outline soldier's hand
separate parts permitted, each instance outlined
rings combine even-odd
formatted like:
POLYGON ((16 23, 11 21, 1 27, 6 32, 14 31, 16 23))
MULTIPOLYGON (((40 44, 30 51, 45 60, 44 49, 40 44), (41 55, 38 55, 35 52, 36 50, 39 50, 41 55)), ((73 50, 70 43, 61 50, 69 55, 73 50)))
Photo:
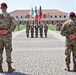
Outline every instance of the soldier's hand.
POLYGON ((0 34, 4 35, 8 33, 8 31, 6 30, 0 30, 0 34))
POLYGON ((75 35, 74 34, 70 34, 72 35, 69 35, 70 40, 74 40, 75 39, 75 35))

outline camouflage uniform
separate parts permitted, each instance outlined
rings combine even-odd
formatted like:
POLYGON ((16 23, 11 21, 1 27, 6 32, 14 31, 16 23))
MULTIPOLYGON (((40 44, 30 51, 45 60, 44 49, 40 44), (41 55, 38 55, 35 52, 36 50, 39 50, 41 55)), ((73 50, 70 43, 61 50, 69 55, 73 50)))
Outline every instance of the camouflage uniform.
POLYGON ((43 37, 43 25, 41 25, 39 26, 40 32, 40 37, 43 37))
POLYGON ((12 39, 12 33, 10 32, 14 31, 15 27, 16 27, 16 23, 14 18, 12 16, 11 17, 9 13, 5 12, 1 14, 0 15, 0 30, 7 30, 9 32, 7 34, 3 35, 0 34, 0 63, 2 63, 3 59, 3 50, 5 46, 6 56, 6 61, 9 63, 13 62, 11 60, 12 44, 12 41, 11 43, 12 39))
POLYGON ((29 35, 30 25, 28 23, 26 26, 26 36, 29 37, 29 35))
POLYGON ((73 58, 73 62, 76 63, 76 37, 74 40, 70 40, 69 37, 69 35, 73 34, 76 35, 76 21, 74 20, 69 20, 63 24, 61 30, 61 35, 66 36, 66 48, 65 53, 66 59, 65 57, 66 64, 70 63, 70 57, 72 51, 73 58))
POLYGON ((35 26, 35 36, 37 39, 38 35, 38 27, 40 26, 36 25, 35 26))
POLYGON ((44 29, 45 37, 47 37, 48 26, 46 25, 45 24, 44 29))
POLYGON ((63 23, 61 21, 60 25, 59 29, 60 28, 59 32, 61 30, 63 23))
POLYGON ((56 31, 60 31, 61 25, 59 22, 56 24, 56 31))
POLYGON ((35 37, 34 36, 34 25, 32 25, 30 26, 31 32, 31 38, 35 37))

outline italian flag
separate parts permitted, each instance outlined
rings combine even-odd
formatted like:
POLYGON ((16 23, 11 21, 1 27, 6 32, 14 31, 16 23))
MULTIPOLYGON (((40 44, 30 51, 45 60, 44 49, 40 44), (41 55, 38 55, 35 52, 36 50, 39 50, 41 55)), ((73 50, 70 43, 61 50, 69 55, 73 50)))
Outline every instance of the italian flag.
POLYGON ((32 7, 31 10, 31 17, 34 17, 34 11, 32 7))

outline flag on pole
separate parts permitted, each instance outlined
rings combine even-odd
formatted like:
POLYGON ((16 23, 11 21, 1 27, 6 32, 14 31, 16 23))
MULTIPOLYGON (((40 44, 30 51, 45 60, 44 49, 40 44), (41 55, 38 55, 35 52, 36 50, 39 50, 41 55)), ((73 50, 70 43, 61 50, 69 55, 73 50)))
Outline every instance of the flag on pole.
POLYGON ((36 5, 35 8, 35 20, 38 21, 38 13, 36 5))
POLYGON ((32 7, 31 10, 31 17, 34 17, 34 11, 32 7))
POLYGON ((35 8, 35 14, 38 14, 36 5, 35 8))
POLYGON ((40 5, 39 14, 39 19, 43 18, 42 17, 42 10, 40 5))

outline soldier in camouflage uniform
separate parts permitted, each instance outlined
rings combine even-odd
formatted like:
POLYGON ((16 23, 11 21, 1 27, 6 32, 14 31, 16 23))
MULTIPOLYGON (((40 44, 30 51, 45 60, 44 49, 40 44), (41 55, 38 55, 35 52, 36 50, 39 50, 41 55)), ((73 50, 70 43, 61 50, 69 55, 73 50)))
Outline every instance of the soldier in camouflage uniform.
POLYGON ((13 32, 16 26, 16 23, 14 18, 8 13, 6 12, 7 8, 7 4, 6 3, 2 3, 1 6, 2 13, 0 15, 0 72, 3 72, 2 64, 3 60, 3 50, 5 46, 6 56, 6 61, 8 65, 8 72, 12 72, 16 70, 12 68, 11 63, 12 63, 11 59, 12 45, 12 30, 13 32))
POLYGON ((60 28, 59 26, 60 30, 61 30, 63 23, 64 22, 60 22, 60 28))
POLYGON ((31 33, 31 38, 34 38, 34 27, 33 23, 30 27, 31 33))
POLYGON ((39 28, 38 24, 36 25, 35 26, 35 37, 38 38, 38 28, 39 28))
POLYGON ((61 35, 65 36, 66 38, 66 48, 65 53, 66 59, 65 57, 66 67, 64 69, 68 71, 70 70, 70 62, 71 64, 70 59, 71 51, 73 56, 73 61, 74 65, 73 70, 76 71, 76 26, 75 13, 73 12, 71 12, 69 16, 70 18, 70 20, 66 21, 62 26, 61 31, 61 35))
POLYGON ((29 33, 30 27, 29 22, 27 22, 26 29, 26 36, 29 37, 29 33))
POLYGON ((40 36, 42 39, 43 35, 43 26, 42 23, 39 27, 40 31, 40 36))
POLYGON ((57 22, 56 25, 56 31, 60 31, 61 24, 59 23, 61 22, 57 22))
POLYGON ((47 26, 45 23, 44 28, 45 37, 47 37, 48 25, 47 26))

